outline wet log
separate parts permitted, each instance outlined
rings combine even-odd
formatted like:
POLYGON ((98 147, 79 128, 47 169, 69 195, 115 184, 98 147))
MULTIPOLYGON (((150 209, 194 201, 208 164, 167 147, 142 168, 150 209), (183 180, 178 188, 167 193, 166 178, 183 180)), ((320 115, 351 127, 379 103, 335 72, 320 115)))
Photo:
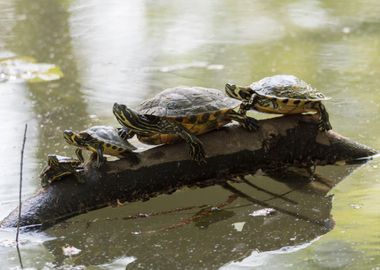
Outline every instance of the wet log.
MULTIPOLYGON (((299 115, 279 117, 260 121, 260 129, 256 132, 249 132, 235 124, 210 133, 199 136, 204 145, 207 156, 207 163, 200 165, 190 159, 186 145, 182 143, 160 146, 139 153, 140 163, 133 165, 126 159, 109 161, 100 169, 95 169, 91 163, 87 165, 85 171, 86 184, 77 183, 74 177, 69 176, 41 190, 23 202, 20 222, 21 226, 32 228, 45 228, 76 215, 111 205, 148 199, 160 194, 171 193, 184 186, 207 186, 226 181, 226 176, 241 174, 252 173, 259 169, 270 169, 286 166, 305 166, 334 164, 341 161, 350 162, 377 154, 375 150, 344 137, 332 131, 324 132, 318 131, 314 116, 299 115)), ((17 222, 18 209, 14 209, 0 224, 0 227, 15 227, 17 222)))

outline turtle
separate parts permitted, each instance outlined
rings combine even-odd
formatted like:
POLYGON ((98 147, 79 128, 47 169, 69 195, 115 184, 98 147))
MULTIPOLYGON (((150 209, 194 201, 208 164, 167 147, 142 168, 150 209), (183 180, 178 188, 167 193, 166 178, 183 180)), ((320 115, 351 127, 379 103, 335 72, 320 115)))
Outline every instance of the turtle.
POLYGON ((246 87, 237 86, 232 84, 225 84, 225 93, 230 97, 243 101, 240 108, 239 112, 245 114, 247 110, 252 109, 262 112, 280 114, 298 114, 310 112, 315 112, 319 114, 318 128, 322 131, 327 131, 333 129, 329 121, 329 116, 322 102, 330 98, 319 92, 304 81, 292 75, 273 75, 275 76, 266 77, 256 82, 253 82, 250 86, 246 87))
POLYGON ((228 97, 220 90, 211 88, 182 86, 170 88, 164 90, 152 98, 144 101, 134 110, 122 104, 115 103, 113 107, 113 112, 120 124, 128 129, 129 136, 137 135, 138 139, 143 143, 156 145, 159 144, 170 144, 175 143, 181 140, 185 140, 190 148, 190 157, 199 163, 205 163, 205 154, 202 143, 196 136, 220 128, 233 120, 238 122, 245 128, 251 131, 256 131, 258 127, 256 120, 252 118, 237 112, 233 109, 240 107, 241 101, 228 97))
POLYGON ((73 174, 76 178, 79 183, 84 183, 85 181, 83 177, 84 168, 83 167, 80 160, 69 157, 52 154, 49 154, 47 164, 43 169, 40 174, 41 186, 45 188, 53 182, 62 178, 63 176, 73 174))
POLYGON ((63 130, 64 138, 66 142, 77 147, 76 151, 75 151, 78 158, 81 162, 84 162, 82 151, 84 149, 93 152, 91 159, 96 159, 96 167, 100 168, 105 161, 103 154, 129 159, 132 164, 137 164, 139 160, 136 153, 132 151, 138 149, 127 141, 130 138, 129 131, 123 128, 115 128, 111 126, 93 126, 77 133, 71 130, 63 130))

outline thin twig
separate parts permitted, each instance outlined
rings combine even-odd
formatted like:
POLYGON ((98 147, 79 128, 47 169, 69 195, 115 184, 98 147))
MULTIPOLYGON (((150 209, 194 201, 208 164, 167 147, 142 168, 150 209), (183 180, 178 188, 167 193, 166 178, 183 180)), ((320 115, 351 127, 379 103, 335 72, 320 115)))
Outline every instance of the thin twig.
POLYGON ((24 269, 22 260, 21 253, 17 242, 16 247, 18 256, 21 269, 24 269))
POLYGON ((22 204, 21 199, 22 201, 22 181, 23 165, 23 161, 24 151, 26 139, 27 128, 27 124, 25 124, 25 128, 24 133, 22 146, 21 151, 20 171, 20 175, 19 190, 19 208, 17 225, 16 240, 16 244, 18 245, 19 232, 20 228, 21 209, 22 204))

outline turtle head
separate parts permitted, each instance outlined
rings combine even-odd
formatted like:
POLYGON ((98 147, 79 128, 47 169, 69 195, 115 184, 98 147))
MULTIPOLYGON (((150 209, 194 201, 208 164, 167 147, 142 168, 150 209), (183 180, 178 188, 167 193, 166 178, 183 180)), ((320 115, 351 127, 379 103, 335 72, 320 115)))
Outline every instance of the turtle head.
POLYGON ((48 165, 50 166, 54 166, 58 167, 59 165, 59 161, 57 156, 52 154, 49 154, 48 157, 48 165))
POLYGON ((226 93, 229 97, 245 101, 249 101, 251 97, 254 92, 250 87, 243 87, 232 84, 228 84, 228 82, 225 86, 225 91, 226 93))
POLYGON ((71 130, 66 130, 62 133, 64 134, 64 138, 68 144, 70 144, 78 147, 85 146, 85 139, 82 135, 71 130))
POLYGON ((124 127, 128 128, 129 132, 142 130, 141 129, 141 120, 142 116, 135 111, 127 107, 126 105, 115 103, 113 107, 113 112, 116 117, 118 122, 124 127))

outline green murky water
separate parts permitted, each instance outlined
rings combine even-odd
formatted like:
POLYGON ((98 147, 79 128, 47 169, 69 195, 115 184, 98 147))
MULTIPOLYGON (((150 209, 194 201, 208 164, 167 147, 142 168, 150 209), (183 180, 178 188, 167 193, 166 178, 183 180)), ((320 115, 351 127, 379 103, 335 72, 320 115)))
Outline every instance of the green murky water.
MULTIPOLYGON (((117 124, 110 110, 115 101, 134 105, 165 88, 178 85, 194 85, 222 88, 227 81, 245 84, 269 75, 282 73, 295 74, 333 98, 326 105, 336 131, 375 148, 380 148, 379 130, 380 74, 380 4, 377 0, 347 1, 181 1, 137 1, 0 0, 0 58, 9 54, 33 57, 37 62, 56 64, 64 74, 63 79, 38 83, 0 82, 0 151, 0 218, 4 217, 17 205, 19 156, 24 124, 29 124, 24 173, 24 198, 39 188, 37 176, 49 152, 73 156, 73 149, 65 144, 62 138, 62 129, 80 129, 95 124, 117 124)), ((21 256, 24 267, 31 269, 71 269, 75 266, 81 269, 132 269, 380 269, 380 220, 379 199, 380 183, 379 160, 374 160, 361 167, 339 167, 317 168, 322 180, 308 184, 295 177, 293 182, 283 183, 271 177, 261 175, 246 178, 250 183, 232 185, 249 195, 245 198, 230 198, 232 193, 218 186, 202 189, 185 189, 141 203, 135 203, 119 208, 107 208, 74 218, 45 232, 22 235, 21 256), (256 211, 266 207, 254 200, 264 201, 279 210, 265 216, 256 211), (78 255, 64 257, 62 249, 66 244, 82 250, 78 255), (199 218, 193 217, 205 210, 205 205, 220 207, 199 218), (138 213, 162 213, 148 218, 129 218, 138 213), (183 211, 169 212, 177 207, 186 207, 183 211), (262 190, 263 188, 284 197, 279 197, 262 190), (301 213, 302 218, 293 216, 294 212, 301 213)), ((16 249, 13 243, 14 231, 2 230, 0 234, 1 269, 16 269, 20 267, 16 249)))

